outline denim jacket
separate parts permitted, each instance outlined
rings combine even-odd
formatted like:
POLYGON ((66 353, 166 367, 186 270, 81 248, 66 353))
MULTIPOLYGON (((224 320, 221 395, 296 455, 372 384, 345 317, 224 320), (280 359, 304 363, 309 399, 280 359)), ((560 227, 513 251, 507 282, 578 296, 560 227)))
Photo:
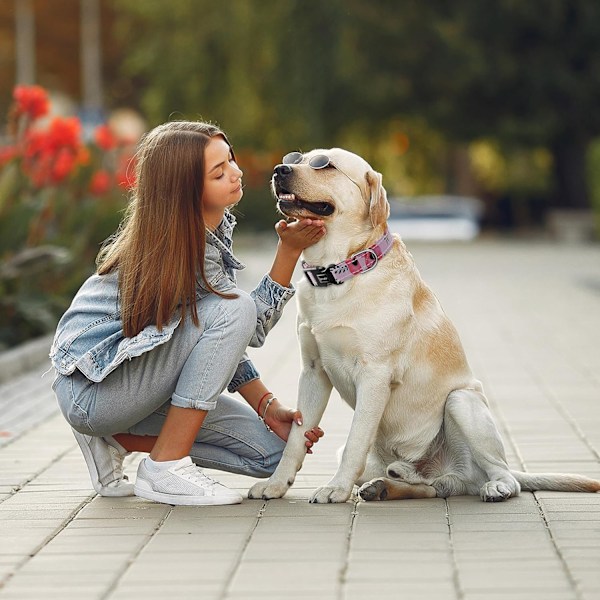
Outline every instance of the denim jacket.
MULTIPOLYGON (((154 325, 147 326, 134 337, 126 338, 123 332, 118 297, 118 272, 105 275, 93 275, 86 280, 75 296, 71 305, 59 321, 50 353, 52 365, 60 375, 71 375, 76 368, 91 381, 100 382, 126 359, 130 360, 168 341, 182 319, 177 315, 159 331, 154 325)), ((227 210, 225 217, 215 232, 206 231, 205 265, 206 279, 213 288, 221 292, 226 292, 236 288, 236 271, 245 268, 232 254, 232 234, 236 223, 235 217, 227 210)), ((283 287, 265 275, 256 289, 251 292, 257 308, 257 327, 249 346, 258 347, 262 345, 267 334, 280 318, 284 306, 295 293, 294 288, 283 287)), ((244 354, 227 390, 234 393, 240 386, 260 377, 249 358, 244 354)), ((204 282, 199 280, 196 287, 196 300, 200 299, 210 294, 204 282)))

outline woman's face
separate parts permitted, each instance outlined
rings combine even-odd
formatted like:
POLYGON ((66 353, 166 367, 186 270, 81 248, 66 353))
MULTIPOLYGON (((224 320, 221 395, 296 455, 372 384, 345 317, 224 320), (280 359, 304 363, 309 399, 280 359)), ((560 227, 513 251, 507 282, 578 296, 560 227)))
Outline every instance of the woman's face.
POLYGON ((241 177, 244 173, 238 168, 228 143, 220 136, 216 136, 210 140, 205 149, 205 166, 203 195, 201 200, 207 224, 217 226, 221 221, 224 209, 239 202, 243 194, 241 177), (218 218, 217 224, 211 223, 210 216, 218 218))

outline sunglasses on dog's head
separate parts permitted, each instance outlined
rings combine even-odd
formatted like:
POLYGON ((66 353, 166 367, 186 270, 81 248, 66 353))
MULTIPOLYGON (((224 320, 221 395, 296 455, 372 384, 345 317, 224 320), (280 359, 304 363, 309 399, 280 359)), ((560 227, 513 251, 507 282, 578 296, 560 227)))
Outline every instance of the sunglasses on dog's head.
MULTIPOLYGON (((313 156, 309 159, 308 164, 312 169, 319 170, 328 167, 334 168, 344 175, 358 187, 361 192, 362 197, 362 190, 359 184, 339 167, 332 163, 329 156, 322 154, 318 154, 313 156)), ((296 151, 287 154, 282 158, 282 163, 286 165, 299 164, 303 161, 303 153, 296 151)))
MULTIPOLYGON (((322 169, 328 166, 332 165, 328 156, 322 154, 316 155, 311 158, 308 163, 310 167, 317 170, 322 169)), ((287 154, 283 157, 282 162, 284 164, 298 164, 302 161, 303 157, 303 153, 296 151, 287 154)))

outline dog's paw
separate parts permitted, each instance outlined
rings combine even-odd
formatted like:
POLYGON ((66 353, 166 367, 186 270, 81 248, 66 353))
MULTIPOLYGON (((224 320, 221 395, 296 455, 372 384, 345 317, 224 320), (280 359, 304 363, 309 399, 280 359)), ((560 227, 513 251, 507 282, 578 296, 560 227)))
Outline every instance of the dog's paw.
POLYGON ((363 484, 358 490, 358 494, 361 499, 368 502, 369 501, 385 500, 388 494, 387 486, 385 480, 382 478, 377 478, 363 484))
POLYGON ((325 504, 326 503, 344 503, 351 497, 352 488, 348 489, 336 486, 324 486, 317 489, 312 496, 309 501, 311 503, 325 504))
POLYGON ((286 493, 290 486, 286 483, 275 482, 270 480, 257 482, 248 492, 248 499, 261 499, 266 500, 280 498, 286 493))
POLYGON ((481 499, 485 502, 502 502, 515 495, 515 491, 510 489, 509 485, 501 481, 490 481, 483 485, 480 491, 481 499))

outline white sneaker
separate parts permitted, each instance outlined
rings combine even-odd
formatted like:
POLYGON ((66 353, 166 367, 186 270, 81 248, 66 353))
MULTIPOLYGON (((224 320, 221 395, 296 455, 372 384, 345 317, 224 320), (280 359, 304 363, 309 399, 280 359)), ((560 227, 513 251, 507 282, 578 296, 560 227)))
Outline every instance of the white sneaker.
POLYGON ((195 465, 189 456, 180 460, 170 468, 158 471, 147 467, 145 459, 141 461, 138 467, 135 489, 136 496, 162 503, 174 505, 216 505, 237 504, 242 502, 242 495, 212 479, 203 473, 202 469, 195 465))
POLYGON ((93 488, 101 496, 113 497, 134 496, 134 485, 128 482, 128 478, 123 472, 123 460, 129 453, 111 436, 99 437, 85 435, 73 430, 74 435, 82 452, 88 468, 93 488))

